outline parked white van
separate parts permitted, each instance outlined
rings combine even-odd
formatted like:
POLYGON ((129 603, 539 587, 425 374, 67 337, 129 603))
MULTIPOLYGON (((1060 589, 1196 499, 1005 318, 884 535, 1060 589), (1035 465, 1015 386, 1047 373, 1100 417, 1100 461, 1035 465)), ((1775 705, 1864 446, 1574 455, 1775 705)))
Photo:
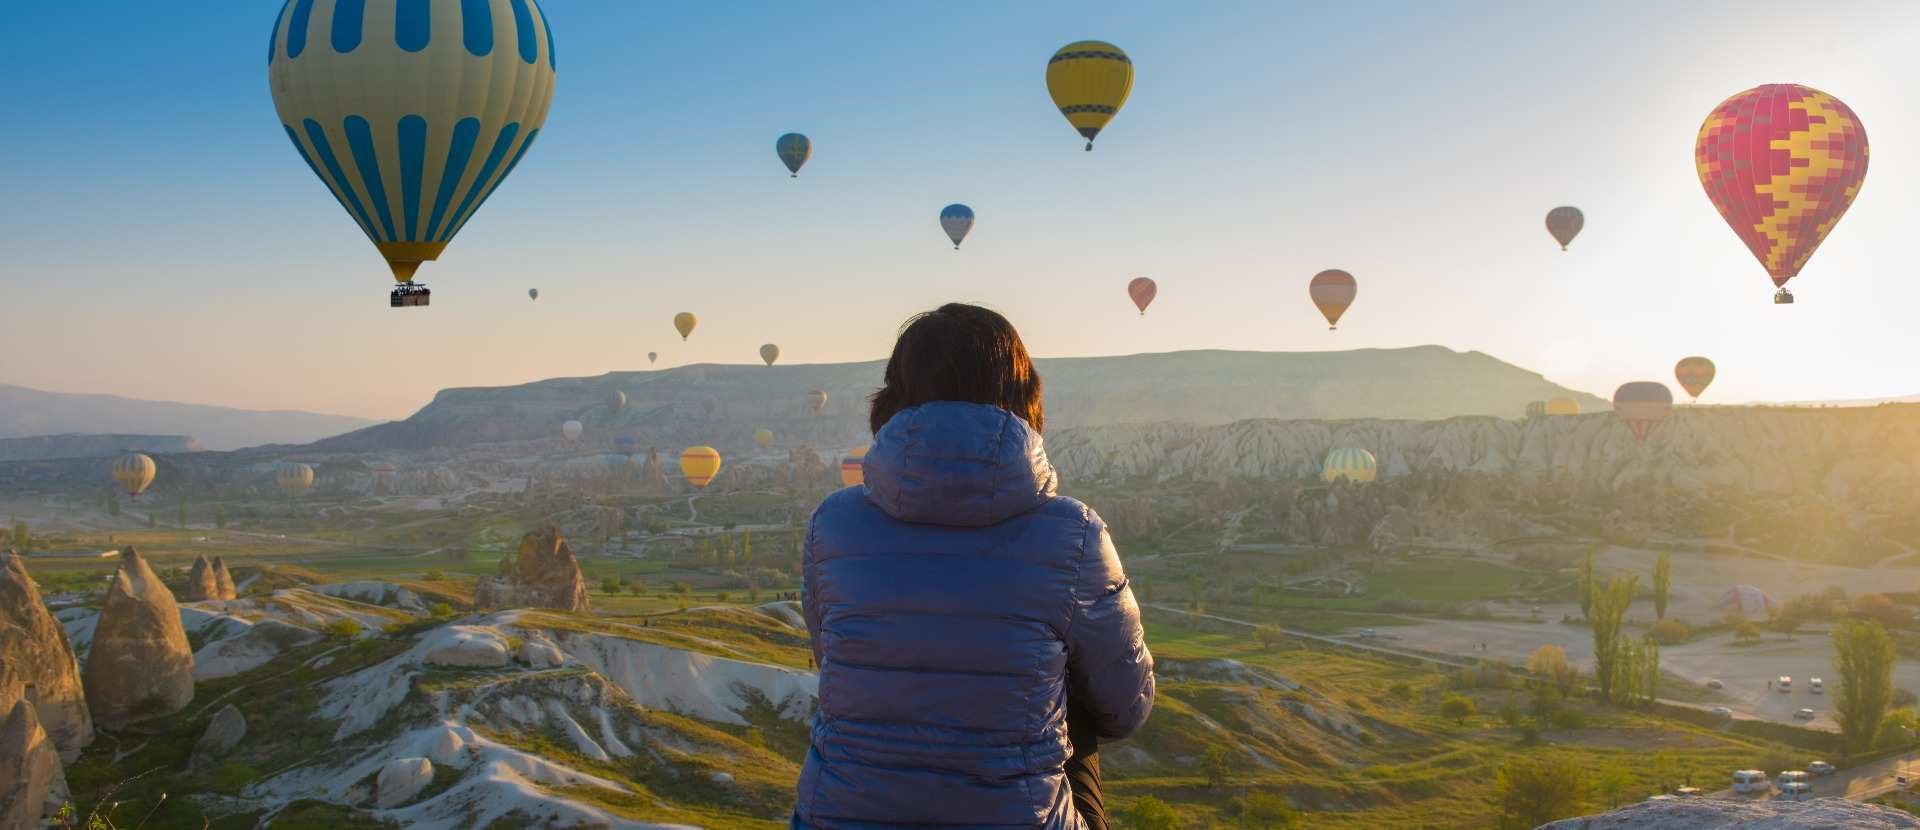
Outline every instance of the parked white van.
POLYGON ((1732 775, 1732 790, 1736 793, 1761 793, 1770 792, 1772 785, 1772 781, 1766 772, 1759 770, 1749 770, 1736 770, 1732 775))
POLYGON ((1780 676, 1776 683, 1777 690, 1781 693, 1791 693, 1792 678, 1789 676, 1780 676))
POLYGON ((1809 691, 1814 694, 1823 694, 1824 688, 1823 679, 1818 677, 1809 678, 1809 691))
POLYGON ((1808 783, 1809 779, 1809 775, 1806 771, 1796 770, 1790 770, 1779 773, 1776 779, 1776 783, 1783 787, 1792 783, 1808 783))
POLYGON ((1777 798, 1784 801, 1805 801, 1813 798, 1811 785, 1805 782, 1792 782, 1781 785, 1781 791, 1777 798))

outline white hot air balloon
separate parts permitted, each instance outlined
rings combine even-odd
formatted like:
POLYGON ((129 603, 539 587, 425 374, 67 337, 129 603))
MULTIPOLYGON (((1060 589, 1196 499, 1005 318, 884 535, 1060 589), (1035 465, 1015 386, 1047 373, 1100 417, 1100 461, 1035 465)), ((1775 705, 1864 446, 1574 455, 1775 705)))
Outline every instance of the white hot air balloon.
POLYGON ((577 440, 582 434, 584 427, 580 421, 576 420, 568 420, 562 424, 561 429, 563 436, 569 441, 577 440))

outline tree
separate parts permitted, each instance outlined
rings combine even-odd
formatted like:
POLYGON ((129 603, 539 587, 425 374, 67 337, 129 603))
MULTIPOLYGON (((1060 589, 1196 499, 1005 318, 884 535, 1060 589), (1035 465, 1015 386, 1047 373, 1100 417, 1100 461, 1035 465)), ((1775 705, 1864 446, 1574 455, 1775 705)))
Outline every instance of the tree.
POLYGON ((1252 791, 1247 794, 1240 805, 1244 827, 1265 830, 1272 828, 1291 828, 1297 825, 1299 818, 1298 812, 1294 810, 1284 796, 1264 791, 1252 791))
POLYGON ((1610 764, 1600 771, 1595 781, 1595 788, 1607 803, 1610 810, 1618 807, 1623 796, 1632 783, 1632 777, 1626 769, 1616 764, 1610 764))
POLYGON ((1653 600, 1657 619, 1664 620, 1669 600, 1669 594, 1671 581, 1669 552, 1663 550, 1658 555, 1652 575, 1653 600))
POLYGON ((109 493, 106 505, 106 510, 110 516, 119 516, 121 512, 121 508, 117 494, 113 493, 109 493))
POLYGON ((1462 695, 1448 695, 1440 701, 1440 716, 1449 719, 1461 726, 1467 726, 1467 719, 1480 713, 1480 707, 1473 705, 1473 698, 1462 695))
POLYGON ((180 528, 185 529, 189 523, 189 506, 187 500, 183 497, 179 503, 178 512, 178 523, 180 528))
POLYGON ((1557 644, 1543 644, 1534 650, 1527 659, 1526 668, 1532 675, 1549 684, 1563 695, 1571 694, 1578 681, 1578 670, 1567 662, 1564 649, 1557 644))
POLYGON ((1590 549, 1585 555, 1579 567, 1579 589, 1582 614, 1582 619, 1591 619, 1592 608, 1596 590, 1593 553, 1590 549))
POLYGON ((147 527, 152 528, 157 527, 157 521, 154 513, 149 513, 147 516, 147 527))
POLYGON ((1263 651, 1271 651, 1286 640, 1285 634, 1277 628, 1270 626, 1261 626, 1256 629, 1256 634, 1262 646, 1263 651))
POLYGON ((622 587, 619 579, 614 576, 609 576, 604 578, 601 585, 603 593, 611 595, 615 595, 619 593, 622 587))
POLYGON ((1743 619, 1734 627, 1734 637, 1736 642, 1744 644, 1758 642, 1761 638, 1761 632, 1757 625, 1743 619))
POLYGON ((1127 827, 1137 830, 1178 830, 1180 826, 1180 818, 1170 805, 1154 796, 1146 796, 1134 800, 1120 813, 1127 827))
POLYGON ((1229 754, 1225 747, 1218 745, 1213 745, 1208 747, 1202 758, 1201 767, 1210 787, 1219 788, 1226 783, 1231 767, 1229 754))
POLYGON ((1624 615, 1637 587, 1637 576, 1630 574, 1613 578, 1605 588, 1596 590, 1592 599, 1590 620, 1595 652, 1595 673, 1602 699, 1612 701, 1614 681, 1619 677, 1621 647, 1626 642, 1620 635, 1624 615))
POLYGON ((214 519, 216 528, 222 530, 226 529, 228 524, 228 516, 224 505, 217 505, 214 512, 214 519))
POLYGON ((1587 775, 1584 767, 1571 759, 1563 758, 1536 760, 1521 758, 1510 761, 1497 771, 1495 781, 1502 818, 1502 827, 1532 828, 1556 820, 1581 814, 1587 788, 1587 775))
POLYGON ((1670 793, 1680 785, 1681 780, 1680 765, 1677 755, 1671 750, 1661 750, 1653 755, 1649 770, 1658 790, 1663 793, 1670 793))
POLYGON ((638 577, 629 580, 626 587, 631 595, 638 596, 644 592, 647 586, 645 580, 638 577))
POLYGON ((13 525, 12 536, 12 544, 20 553, 25 554, 31 553, 32 541, 28 524, 23 520, 16 520, 13 525))
POLYGON ((1888 710, 1893 692, 1891 673, 1897 654, 1891 638, 1878 622, 1865 619, 1841 621, 1833 630, 1834 666, 1838 679, 1834 700, 1834 715, 1841 728, 1845 752, 1852 753, 1868 750, 1888 710))
POLYGON ((752 565, 752 547, 750 530, 743 530, 741 534, 739 560, 743 567, 752 565))

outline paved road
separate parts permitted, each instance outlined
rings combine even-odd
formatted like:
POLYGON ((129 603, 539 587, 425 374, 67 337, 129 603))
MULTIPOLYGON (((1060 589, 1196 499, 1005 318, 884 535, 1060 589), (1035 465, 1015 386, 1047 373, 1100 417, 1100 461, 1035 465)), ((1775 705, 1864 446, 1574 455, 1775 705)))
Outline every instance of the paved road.
MULTIPOLYGON (((1836 797, 1854 801, 1866 801, 1899 788, 1898 776, 1905 774, 1911 781, 1920 776, 1920 754, 1910 754, 1842 770, 1830 776, 1810 779, 1815 797, 1836 797)), ((1771 799, 1773 795, 1757 795, 1735 794, 1729 789, 1713 793, 1711 797, 1733 799, 1771 799)))

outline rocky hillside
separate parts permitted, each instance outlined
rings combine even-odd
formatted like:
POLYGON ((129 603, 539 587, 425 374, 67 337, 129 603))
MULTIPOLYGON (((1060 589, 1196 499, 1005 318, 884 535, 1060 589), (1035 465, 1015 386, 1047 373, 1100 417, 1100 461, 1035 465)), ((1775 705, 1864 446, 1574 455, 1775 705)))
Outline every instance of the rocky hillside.
MULTIPOLYGON (((1170 421, 1212 426, 1249 418, 1334 419, 1365 417, 1436 419, 1470 415, 1518 417, 1528 402, 1566 394, 1591 411, 1606 407, 1600 399, 1560 387, 1533 373, 1480 353, 1426 346, 1402 349, 1296 353, 1202 351, 1036 361, 1045 381, 1050 429, 1170 421)), ((772 429, 785 446, 847 447, 866 440, 865 398, 880 384, 881 362, 785 366, 698 365, 651 372, 620 372, 593 378, 559 378, 511 387, 448 389, 406 421, 376 426, 316 444, 318 451, 416 450, 548 438, 567 420, 580 420, 587 428, 581 446, 607 446, 624 435, 644 446, 678 447, 696 443, 745 442, 758 427, 772 429), (808 399, 813 389, 828 393, 824 411, 814 413, 808 399), (613 391, 623 392, 629 403, 618 413, 608 403, 613 391)))
POLYGON ((1832 827, 1853 830, 1895 830, 1920 827, 1920 819, 1889 808, 1830 798, 1801 802, 1764 800, 1687 798, 1644 802, 1600 815, 1551 822, 1538 830, 1825 830, 1832 827))
POLYGON ((0 438, 0 461, 26 461, 75 458, 102 458, 130 451, 153 453, 186 453, 203 451, 203 447, 192 437, 172 435, 87 434, 64 434, 18 438, 0 438))
POLYGON ((110 395, 58 393, 0 384, 0 438, 68 433, 191 435, 210 449, 223 450, 272 443, 305 443, 366 426, 372 421, 360 418, 293 411, 258 411, 180 403, 139 400, 110 395))

